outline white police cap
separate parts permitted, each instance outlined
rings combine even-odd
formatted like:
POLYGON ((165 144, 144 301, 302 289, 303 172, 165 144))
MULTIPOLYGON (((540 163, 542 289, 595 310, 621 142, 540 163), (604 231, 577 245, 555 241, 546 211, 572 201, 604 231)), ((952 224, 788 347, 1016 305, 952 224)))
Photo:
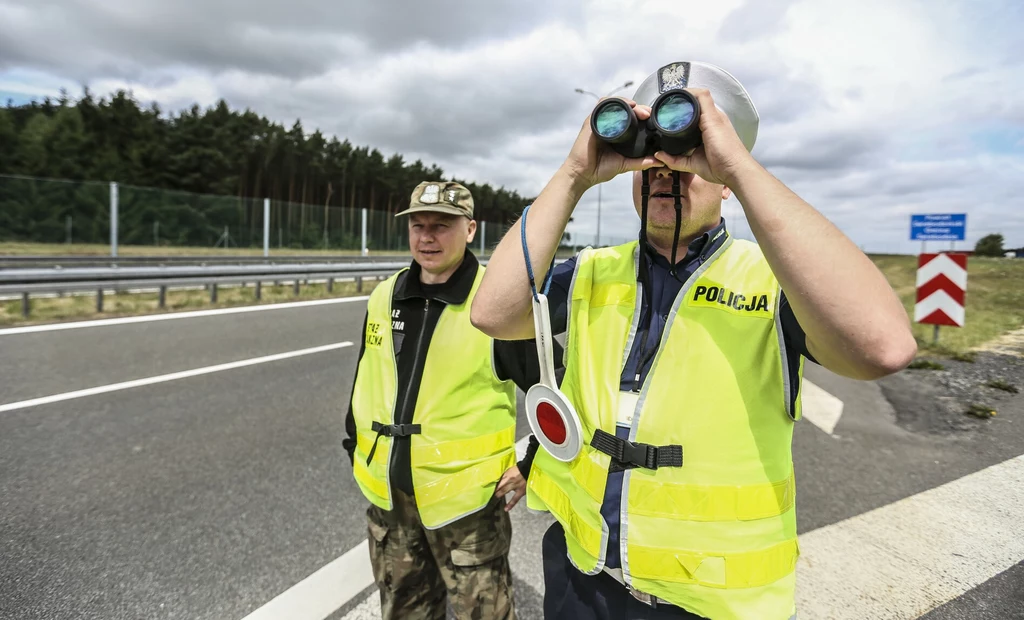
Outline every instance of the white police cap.
POLYGON ((641 83, 633 96, 633 100, 640 104, 651 106, 664 91, 680 88, 703 88, 709 90, 716 106, 726 114, 747 150, 751 151, 755 143, 758 129, 759 117, 755 107, 744 87, 730 74, 722 68, 707 63, 692 61, 682 61, 668 64, 660 68, 641 83))

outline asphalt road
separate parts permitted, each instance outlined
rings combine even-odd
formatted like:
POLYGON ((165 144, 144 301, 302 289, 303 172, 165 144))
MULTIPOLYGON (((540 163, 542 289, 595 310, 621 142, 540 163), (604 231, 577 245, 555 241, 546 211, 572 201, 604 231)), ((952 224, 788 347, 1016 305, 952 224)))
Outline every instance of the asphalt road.
MULTIPOLYGON (((12 335, 0 332, 0 406, 78 390, 344 342, 352 346, 78 398, 0 412, 0 618, 190 618, 241 619, 365 540, 364 503, 340 445, 365 304, 360 300, 283 309, 12 335)), ((812 366, 807 377, 845 402, 844 413, 832 436, 805 422, 798 425, 794 442, 800 534, 839 524, 1024 454, 1024 415, 1008 415, 957 434, 910 432, 901 427, 877 383, 853 383, 812 366)), ((929 620, 968 618, 1024 618, 1024 565, 1018 563, 927 614, 929 620)), ((550 519, 519 506, 513 513, 515 537, 512 559, 521 618, 539 618, 542 589, 538 542, 550 519)), ((372 617, 375 593, 370 587, 334 614, 339 618, 372 617)), ((517 436, 529 432, 523 421, 517 436)), ((1024 395, 1015 410, 1024 411, 1024 395)))

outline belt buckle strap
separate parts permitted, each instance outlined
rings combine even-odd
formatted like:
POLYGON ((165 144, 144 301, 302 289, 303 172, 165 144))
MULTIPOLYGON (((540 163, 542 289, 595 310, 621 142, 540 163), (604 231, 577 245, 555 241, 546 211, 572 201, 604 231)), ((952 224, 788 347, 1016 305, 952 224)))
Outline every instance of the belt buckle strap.
POLYGON ((378 421, 371 422, 371 430, 377 433, 375 440, 366 460, 368 466, 372 460, 381 436, 396 437, 403 437, 421 433, 421 425, 417 424, 399 424, 385 425, 378 421))
POLYGON ((399 424, 385 425, 377 421, 373 421, 371 425, 371 430, 378 433, 378 436, 399 437, 408 436, 421 433, 421 425, 417 424, 399 424))
POLYGON ((683 463, 682 447, 678 445, 655 446, 648 444, 628 441, 597 428, 591 441, 591 445, 596 449, 612 457, 613 461, 610 471, 616 471, 638 467, 655 470, 661 467, 681 467, 683 463))
POLYGON ((622 440, 619 460, 624 463, 628 463, 638 467, 650 469, 655 469, 658 467, 657 456, 657 448, 649 444, 637 443, 631 442, 627 440, 622 440))

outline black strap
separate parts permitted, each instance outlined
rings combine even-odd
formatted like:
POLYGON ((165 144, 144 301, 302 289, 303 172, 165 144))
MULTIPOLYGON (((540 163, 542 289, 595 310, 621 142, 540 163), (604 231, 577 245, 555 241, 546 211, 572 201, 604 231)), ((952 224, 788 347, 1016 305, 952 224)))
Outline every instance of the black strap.
POLYGON ((672 172, 673 180, 672 191, 674 198, 675 224, 671 258, 670 275, 674 278, 678 280, 676 269, 676 261, 680 229, 681 225, 681 201, 680 174, 677 170, 672 172))
POLYGON ((369 465, 375 453, 379 440, 382 436, 395 437, 403 437, 421 433, 421 426, 418 424, 399 424, 385 425, 377 421, 373 421, 371 425, 371 430, 377 432, 375 440, 366 460, 366 464, 369 465))
POLYGON ((683 463, 682 447, 678 445, 656 446, 648 444, 630 442, 597 428, 590 444, 596 449, 612 457, 609 472, 615 472, 638 467, 655 470, 661 467, 682 467, 683 463))

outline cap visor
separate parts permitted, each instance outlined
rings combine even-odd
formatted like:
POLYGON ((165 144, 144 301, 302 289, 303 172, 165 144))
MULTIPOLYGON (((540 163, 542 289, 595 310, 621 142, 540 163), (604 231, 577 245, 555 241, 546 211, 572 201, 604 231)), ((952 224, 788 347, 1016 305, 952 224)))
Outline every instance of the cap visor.
POLYGON ((469 217, 472 219, 470 215, 466 213, 466 211, 451 206, 436 204, 432 204, 428 205, 415 205, 405 210, 395 214, 396 217, 416 212, 436 212, 469 217))

